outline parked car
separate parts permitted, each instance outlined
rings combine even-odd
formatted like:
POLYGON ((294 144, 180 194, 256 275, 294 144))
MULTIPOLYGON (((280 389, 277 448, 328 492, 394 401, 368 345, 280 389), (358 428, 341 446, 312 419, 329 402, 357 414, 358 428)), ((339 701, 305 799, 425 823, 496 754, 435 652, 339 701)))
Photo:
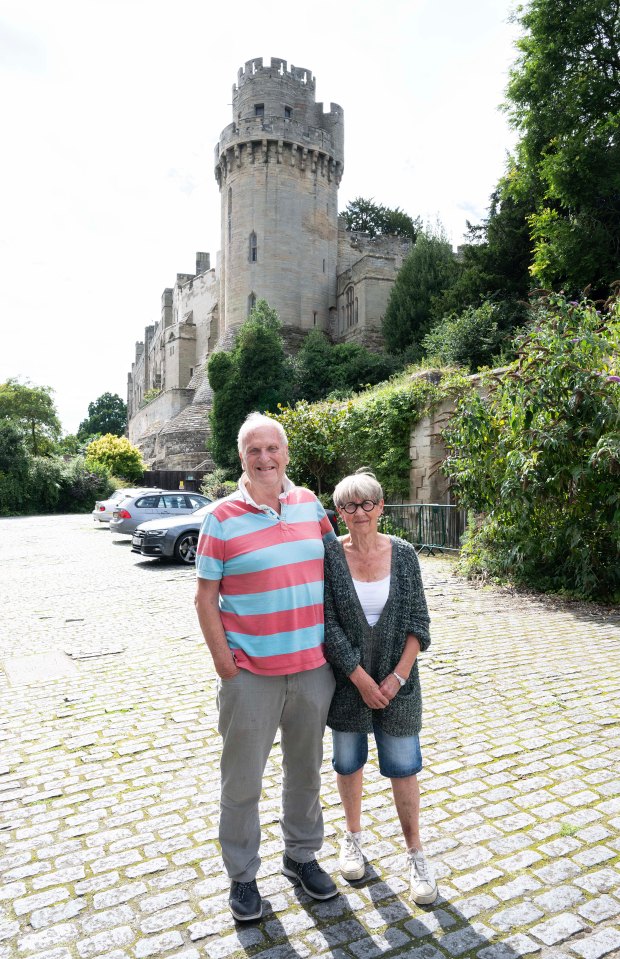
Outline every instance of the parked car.
POLYGON ((117 490, 107 499, 102 501, 96 501, 95 506, 91 514, 95 522, 105 523, 109 523, 112 518, 113 510, 119 505, 121 501, 127 497, 136 496, 141 493, 155 492, 160 490, 153 488, 141 487, 139 488, 125 488, 117 490))
POLYGON ((137 527, 132 536, 132 550, 146 557, 166 558, 190 565, 195 563, 196 551, 199 533, 204 517, 211 507, 205 504, 189 515, 180 517, 171 517, 144 522, 137 527))
POLYGON ((112 518, 109 525, 110 532, 121 535, 131 535, 139 524, 152 519, 164 519, 170 517, 177 517, 191 513, 200 506, 206 505, 210 502, 209 498, 199 493, 176 491, 157 491, 126 498, 114 508, 112 518))

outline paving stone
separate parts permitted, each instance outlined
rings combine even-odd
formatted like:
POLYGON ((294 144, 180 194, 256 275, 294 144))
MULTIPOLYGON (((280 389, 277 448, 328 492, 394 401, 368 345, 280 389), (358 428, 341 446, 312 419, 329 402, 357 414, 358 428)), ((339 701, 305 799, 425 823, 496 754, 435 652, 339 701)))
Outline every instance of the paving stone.
POLYGON ((583 892, 578 888, 571 886, 559 886, 541 895, 534 898, 534 903, 546 913, 555 912, 559 912, 570 909, 579 902, 583 901, 583 892))
POLYGON ((594 933, 586 939, 582 940, 571 945, 572 950, 584 959, 602 959, 602 957, 620 952, 620 930, 615 928, 608 928, 594 933))
POLYGON ((459 956, 468 951, 487 945, 493 937, 493 931, 480 924, 475 923, 462 929, 451 932, 446 934, 439 939, 439 946, 446 951, 449 956, 459 956))
POLYGON ((613 891, 620 888, 620 873, 614 869, 607 867, 584 876, 581 876, 575 879, 575 884, 591 893, 613 891))
POLYGON ((78 935, 78 930, 76 925, 72 923, 64 923, 35 932, 27 934, 17 939, 17 944, 20 951, 25 952, 39 951, 49 949, 59 945, 75 940, 78 935))
POLYGON ((607 895, 602 895, 597 898, 589 902, 578 910, 579 915, 590 923, 599 923, 611 918, 614 918, 620 915, 620 902, 614 897, 607 895))
POLYGON ((39 929, 53 924, 65 922, 73 918, 87 908, 87 904, 84 900, 78 899, 73 899, 57 906, 53 906, 33 911, 29 917, 29 922, 33 929, 39 929))
POLYGON ((466 892, 487 884, 503 875, 501 871, 492 867, 486 867, 472 873, 451 879, 461 892, 466 892))
POLYGON ((156 936, 140 939, 136 942, 134 949, 137 959, 142 959, 149 956, 158 955, 169 950, 183 945, 183 938, 179 932, 173 931, 156 936))
POLYGON ((558 944, 564 942, 572 936, 586 928, 585 924, 577 917, 568 913, 563 913, 534 927, 529 930, 532 935, 541 940, 544 944, 549 946, 558 944))
POLYGON ((139 924, 140 930, 144 933, 151 933, 160 931, 178 925, 191 922, 195 917, 195 913, 191 907, 186 904, 182 904, 175 907, 156 912, 140 920, 139 924))
POLYGON ((13 902, 13 909, 18 917, 50 905, 56 904, 69 898, 69 890, 65 888, 56 888, 45 892, 28 896, 18 899, 13 902))
POLYGON ((507 938, 502 942, 484 948, 477 952, 477 959, 517 959, 517 957, 525 956, 540 951, 541 946, 525 935, 521 934, 517 934, 507 938))
POLYGON ((127 905, 101 911, 85 918, 81 922, 82 931, 87 935, 91 935, 105 929, 116 927, 131 923, 134 917, 134 911, 127 905))
POLYGON ((135 938, 132 929, 128 926, 124 926, 98 933, 97 935, 83 939, 77 942, 77 950, 82 959, 90 959, 90 957, 102 954, 110 951, 122 946, 129 945, 135 938))

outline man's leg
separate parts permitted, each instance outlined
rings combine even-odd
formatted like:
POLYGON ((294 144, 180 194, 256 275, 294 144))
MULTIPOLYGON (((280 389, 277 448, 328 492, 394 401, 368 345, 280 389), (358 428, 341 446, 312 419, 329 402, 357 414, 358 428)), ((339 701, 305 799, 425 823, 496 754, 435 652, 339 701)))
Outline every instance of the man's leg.
POLYGON ((277 731, 285 699, 286 677, 259 676, 242 669, 235 678, 221 682, 218 692, 219 721, 218 728, 223 740, 221 760, 221 795, 219 836, 224 864, 230 879, 240 882, 248 882, 254 879, 260 865, 259 847, 260 843, 259 803, 265 766, 277 731))
POLYGON ((335 686, 335 680, 330 666, 326 664, 319 668, 287 676, 287 693, 281 720, 281 744, 283 760, 282 827, 286 855, 299 864, 314 859, 323 842, 323 819, 319 793, 321 784, 320 772, 323 756, 323 738, 327 714, 335 686))

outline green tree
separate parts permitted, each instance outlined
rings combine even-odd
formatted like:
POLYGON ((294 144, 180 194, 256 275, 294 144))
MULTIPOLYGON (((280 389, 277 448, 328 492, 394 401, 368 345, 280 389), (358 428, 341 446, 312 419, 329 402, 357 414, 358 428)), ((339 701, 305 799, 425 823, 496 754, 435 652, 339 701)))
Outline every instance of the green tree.
POLYGON ((490 365, 499 352, 504 341, 504 334, 498 327, 497 317, 500 311, 496 305, 487 301, 477 308, 470 307, 459 314, 454 314, 443 319, 423 339, 422 346, 428 356, 440 364, 467 367, 473 372, 484 366, 490 365))
POLYGON ((520 339, 518 357, 504 376, 487 376, 485 396, 470 392, 457 408, 445 435, 451 453, 444 467, 453 480, 461 505, 484 515, 470 537, 464 554, 468 570, 524 583, 541 590, 568 591, 586 598, 620 599, 620 481, 620 305, 616 299, 608 315, 602 316, 591 302, 573 303, 554 295, 537 307, 531 326, 520 339))
POLYGON ((52 396, 53 390, 49 387, 37 387, 21 383, 14 377, 0 385, 0 421, 11 421, 22 435, 27 448, 32 455, 50 455, 60 437, 61 426, 52 396))
POLYGON ((550 288, 561 284, 575 294, 591 283, 596 293, 605 295, 620 271, 620 18, 617 0, 533 0, 519 10, 518 19, 525 33, 517 42, 520 55, 510 77, 506 108, 511 122, 520 135, 515 162, 509 174, 505 189, 519 204, 534 196, 536 206, 529 219, 533 251, 532 274, 539 284, 550 288))
POLYGON ((295 394, 298 398, 312 402, 320 400, 335 391, 351 392, 359 390, 367 386, 376 384, 386 379, 396 371, 398 364, 394 357, 372 352, 360 344, 348 343, 331 345, 325 333, 313 329, 306 337, 294 360, 295 394))
POLYGON ((127 437, 120 437, 113 434, 107 434, 90 443, 86 450, 86 467, 96 472, 103 468, 113 475, 121 478, 130 483, 140 482, 146 467, 139 450, 128 441, 127 437))
POLYGON ((285 354, 281 331, 281 325, 276 312, 263 300, 259 300, 246 322, 239 330, 232 351, 212 354, 208 362, 207 373, 214 395, 210 418, 211 428, 210 451, 217 465, 229 470, 238 471, 237 433, 247 414, 254 410, 262 412, 276 409, 279 402, 287 403, 292 395, 292 374, 291 365, 285 354))
POLYGON ((120 396, 107 392, 88 405, 88 417, 80 423, 77 434, 79 439, 83 440, 96 434, 102 435, 111 434, 118 436, 124 435, 127 424, 127 406, 120 396))
POLYGON ((398 207, 392 209, 380 204, 376 204, 373 199, 369 200, 359 197, 349 203, 341 215, 345 220, 348 230, 363 232, 373 236, 389 234, 403 236, 415 240, 422 228, 422 224, 419 218, 414 219, 398 207))
POLYGON ((296 484, 309 486, 317 495, 331 492, 342 475, 347 445, 346 428, 350 407, 332 404, 324 406, 320 404, 311 405, 304 401, 299 401, 294 408, 280 406, 278 415, 270 414, 282 424, 287 434, 289 445, 290 462, 287 473, 296 484))
POLYGON ((403 263, 391 291, 383 323, 383 332, 387 349, 394 353, 406 351, 410 360, 419 359, 422 354, 421 341, 433 324, 434 315, 433 310, 434 302, 440 293, 454 283, 458 274, 458 267, 451 247, 444 235, 425 232, 419 235, 413 248, 403 263))

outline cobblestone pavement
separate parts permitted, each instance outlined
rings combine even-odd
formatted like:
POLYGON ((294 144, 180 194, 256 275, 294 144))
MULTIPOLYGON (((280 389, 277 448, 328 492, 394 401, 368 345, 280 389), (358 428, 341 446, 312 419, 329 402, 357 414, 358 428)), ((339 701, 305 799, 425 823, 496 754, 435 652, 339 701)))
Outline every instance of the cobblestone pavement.
POLYGON ((335 870, 343 817, 328 760, 323 770, 326 841, 320 860, 337 878, 341 895, 323 904, 312 901, 279 872, 281 847, 278 823, 280 759, 277 745, 267 767, 262 815, 264 837, 259 885, 267 904, 262 921, 244 926, 234 924, 226 905, 228 885, 216 847, 219 745, 214 704, 214 677, 193 611, 193 570, 143 560, 84 516, 0 520, 0 959, 191 959, 245 955, 271 959, 315 956, 366 959, 385 954, 413 959, 505 959, 532 954, 543 959, 590 959, 620 955, 620 616, 563 607, 459 583, 444 558, 422 560, 433 621, 433 647, 421 660, 425 705, 423 795, 423 835, 440 881, 440 898, 429 908, 409 903, 399 826, 391 798, 370 754, 364 801, 365 847, 369 864, 365 881, 347 885, 335 870))

